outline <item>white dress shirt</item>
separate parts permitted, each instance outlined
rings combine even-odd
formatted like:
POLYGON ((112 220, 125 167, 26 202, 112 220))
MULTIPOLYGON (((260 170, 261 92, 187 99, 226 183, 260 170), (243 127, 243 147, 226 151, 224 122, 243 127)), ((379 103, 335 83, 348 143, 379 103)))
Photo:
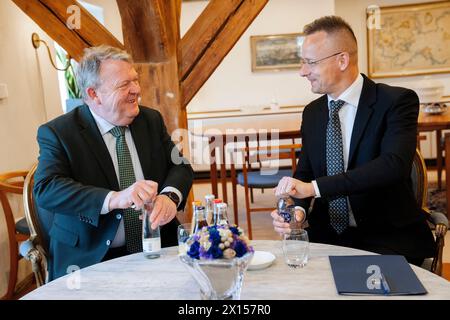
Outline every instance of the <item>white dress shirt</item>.
MULTIPOLYGON (((89 109, 95 121, 100 132, 111 157, 116 173, 117 181, 119 181, 119 172, 117 155, 116 150, 116 139, 109 131, 115 126, 96 114, 90 107, 89 109)), ((144 176, 138 155, 130 130, 127 125, 125 132, 125 139, 130 152, 132 162, 136 181, 144 180, 144 176)), ((122 217, 115 237, 110 246, 111 247, 119 247, 125 245, 125 238, 124 221, 122 217)), ((102 207, 101 214, 106 214, 110 212, 109 203, 113 190, 107 194, 102 207)), ((183 199, 181 192, 177 189, 173 187, 166 187, 160 192, 175 192, 179 197, 181 203, 183 199)))
MULTIPOLYGON (((347 171, 349 156, 351 138, 355 119, 364 81, 362 76, 360 73, 355 80, 336 100, 341 100, 346 103, 341 108, 338 113, 340 121, 343 145, 344 171, 347 171)), ((356 226, 356 222, 353 215, 348 197, 347 198, 349 213, 349 226, 356 226)), ((320 191, 315 180, 312 181, 316 195, 316 199, 320 197, 320 191)), ((328 95, 328 106, 330 101, 335 99, 328 95)))

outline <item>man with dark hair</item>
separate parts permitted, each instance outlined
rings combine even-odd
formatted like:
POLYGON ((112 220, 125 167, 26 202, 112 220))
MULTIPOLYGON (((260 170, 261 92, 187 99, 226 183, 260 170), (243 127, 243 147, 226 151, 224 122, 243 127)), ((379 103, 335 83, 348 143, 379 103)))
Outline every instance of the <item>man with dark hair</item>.
POLYGON ((161 243, 163 247, 177 244, 176 230, 179 224, 176 218, 177 209, 183 209, 193 180, 192 168, 179 152, 173 152, 175 146, 167 132, 161 115, 158 111, 138 105, 140 90, 138 75, 133 66, 131 58, 124 50, 108 46, 100 46, 87 49, 77 71, 77 79, 85 104, 39 127, 37 138, 40 148, 39 162, 35 175, 34 191, 40 214, 54 217, 49 232, 49 280, 62 276, 71 271, 113 258, 142 251, 142 221, 139 216, 144 205, 153 201, 154 205, 151 215, 152 229, 161 226, 161 243))
MULTIPOLYGON (((354 247, 383 254, 402 254, 412 263, 421 264, 424 258, 433 256, 434 243, 432 234, 414 197, 410 176, 416 144, 417 120, 419 108, 418 96, 412 90, 375 83, 358 72, 357 42, 351 27, 341 17, 327 16, 316 20, 304 28, 305 38, 302 48, 300 75, 310 80, 312 92, 324 95, 305 106, 303 114, 301 131, 302 147, 294 177, 283 177, 275 190, 276 196, 291 195, 307 213, 308 229, 311 241, 354 247), (311 209, 310 204, 315 198, 311 209)), ((289 226, 274 210, 272 214, 275 230, 281 233, 289 232, 289 226)))

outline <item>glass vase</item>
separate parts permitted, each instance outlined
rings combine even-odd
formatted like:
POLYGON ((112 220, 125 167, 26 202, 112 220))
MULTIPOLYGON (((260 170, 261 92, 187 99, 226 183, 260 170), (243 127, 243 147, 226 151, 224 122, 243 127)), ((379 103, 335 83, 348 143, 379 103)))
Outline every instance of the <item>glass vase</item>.
POLYGON ((250 252, 239 258, 227 259, 203 260, 194 259, 186 255, 179 256, 180 261, 185 265, 190 273, 196 281, 200 288, 200 295, 202 300, 239 300, 240 296, 245 272, 254 254, 250 252))

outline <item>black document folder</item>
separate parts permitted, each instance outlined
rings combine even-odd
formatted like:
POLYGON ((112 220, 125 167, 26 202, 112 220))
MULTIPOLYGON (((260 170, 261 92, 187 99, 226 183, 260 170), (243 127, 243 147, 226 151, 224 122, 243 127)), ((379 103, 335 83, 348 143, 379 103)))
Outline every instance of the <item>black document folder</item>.
POLYGON ((361 256, 330 256, 329 258, 337 290, 339 294, 348 295, 413 295, 427 294, 426 290, 404 257, 399 255, 363 255, 361 256))

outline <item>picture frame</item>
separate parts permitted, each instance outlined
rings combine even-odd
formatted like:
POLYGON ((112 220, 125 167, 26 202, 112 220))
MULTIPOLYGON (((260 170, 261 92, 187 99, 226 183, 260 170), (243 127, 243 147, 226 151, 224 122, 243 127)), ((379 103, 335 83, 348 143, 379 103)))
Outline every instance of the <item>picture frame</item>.
POLYGON ((305 36, 301 33, 291 33, 289 34, 266 35, 252 36, 250 37, 251 49, 252 72, 258 71, 271 70, 275 71, 285 69, 292 69, 299 68, 300 64, 301 47, 305 36))
POLYGON ((450 72, 450 38, 447 33, 450 28, 450 1, 445 1, 413 4, 396 6, 368 8, 367 13, 368 74, 372 78, 381 78, 422 75, 427 74, 446 73, 450 72))

